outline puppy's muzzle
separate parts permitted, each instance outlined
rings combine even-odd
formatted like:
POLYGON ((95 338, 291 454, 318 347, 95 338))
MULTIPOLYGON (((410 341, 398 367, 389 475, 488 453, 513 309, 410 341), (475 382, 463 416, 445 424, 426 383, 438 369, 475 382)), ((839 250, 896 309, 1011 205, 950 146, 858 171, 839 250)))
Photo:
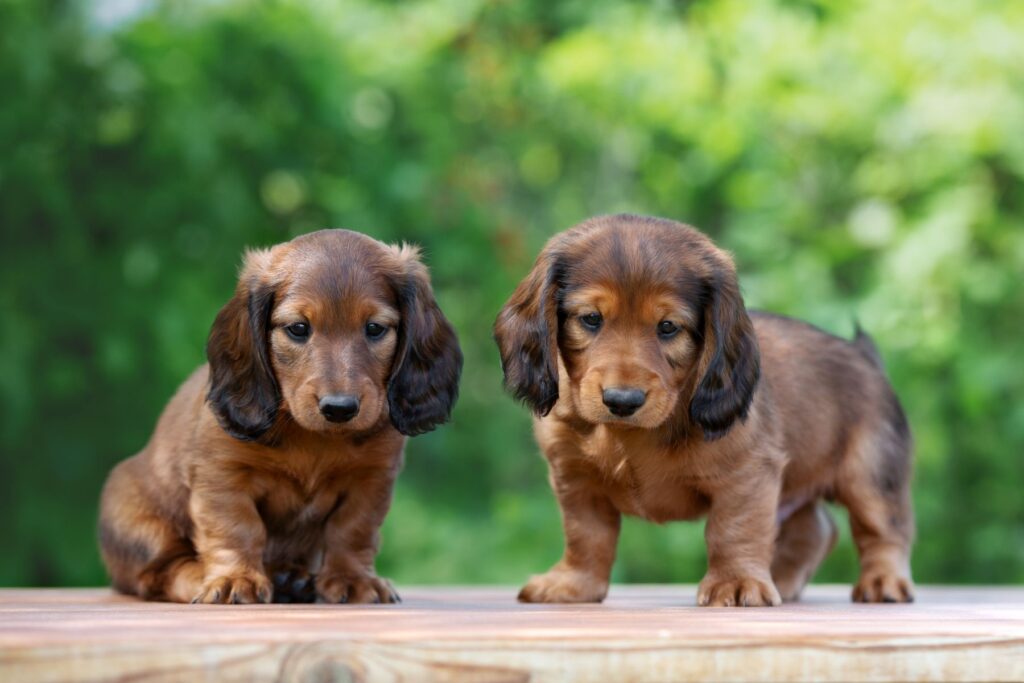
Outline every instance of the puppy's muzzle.
POLYGON ((319 408, 321 413, 328 421, 336 423, 341 423, 349 421, 358 414, 360 407, 360 403, 357 397, 350 395, 328 395, 319 400, 319 408))
POLYGON ((628 417, 637 411, 646 402, 646 392, 633 388, 612 388, 610 389, 604 389, 602 393, 602 400, 612 414, 621 417, 628 417))

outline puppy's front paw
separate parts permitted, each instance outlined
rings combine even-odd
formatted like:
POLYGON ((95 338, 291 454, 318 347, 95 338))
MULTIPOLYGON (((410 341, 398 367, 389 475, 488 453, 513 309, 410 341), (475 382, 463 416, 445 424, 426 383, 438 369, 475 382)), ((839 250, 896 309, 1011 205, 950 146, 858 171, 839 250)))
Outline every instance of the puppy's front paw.
POLYGON ((762 579, 751 577, 729 578, 719 578, 709 574, 700 582, 697 601, 700 606, 730 607, 735 606, 747 607, 768 606, 780 605, 782 601, 778 591, 770 579, 762 579))
POLYGON ((320 599, 327 603, 373 604, 386 603, 399 603, 401 599, 390 582, 386 579, 367 573, 348 573, 324 571, 316 577, 316 592, 320 599))
POLYGON ((217 576, 207 579, 203 584, 198 594, 193 598, 192 603, 215 604, 240 604, 269 603, 272 597, 272 585, 270 581, 265 575, 255 572, 250 572, 242 574, 229 576, 217 576))
POLYGON ((908 603, 914 601, 913 584, 909 578, 898 573, 888 571, 878 570, 864 572, 853 589, 852 598, 853 602, 868 603, 908 603))
POLYGON ((519 593, 518 601, 528 603, 576 603, 601 602, 607 595, 608 583, 586 573, 574 570, 556 568, 544 574, 532 577, 519 593))

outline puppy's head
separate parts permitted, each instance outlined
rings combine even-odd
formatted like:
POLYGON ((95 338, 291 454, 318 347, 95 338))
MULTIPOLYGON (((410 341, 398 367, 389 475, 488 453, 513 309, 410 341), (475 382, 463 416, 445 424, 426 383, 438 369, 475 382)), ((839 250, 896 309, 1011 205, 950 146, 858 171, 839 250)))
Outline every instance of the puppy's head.
POLYGON ((568 401, 576 415, 590 423, 605 423, 651 429, 665 424, 674 416, 701 427, 706 440, 718 439, 747 414, 759 375, 759 354, 752 324, 743 305, 732 260, 700 232, 668 220, 623 215, 595 218, 552 238, 499 315, 495 327, 507 388, 540 415, 546 415, 558 400, 568 401), (568 377, 569 396, 559 396, 559 358, 568 377))
POLYGON ((306 430, 325 432, 366 431, 388 419, 402 433, 411 435, 430 430, 447 420, 456 398, 462 357, 454 331, 436 304, 426 271, 413 247, 390 247, 357 232, 327 230, 306 235, 271 249, 248 252, 235 295, 218 314, 206 347, 210 368, 209 404, 224 429, 241 440, 260 440, 284 414, 306 430))

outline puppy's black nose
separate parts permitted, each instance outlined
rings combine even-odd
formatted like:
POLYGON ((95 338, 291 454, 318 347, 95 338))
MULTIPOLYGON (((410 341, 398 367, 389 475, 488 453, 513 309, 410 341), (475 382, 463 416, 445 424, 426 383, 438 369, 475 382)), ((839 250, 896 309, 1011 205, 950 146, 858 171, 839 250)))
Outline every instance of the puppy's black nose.
POLYGON ((358 414, 360 405, 358 398, 351 395, 330 395, 322 398, 319 402, 319 408, 321 412, 328 421, 338 423, 349 421, 358 414))
POLYGON ((635 412, 645 403, 646 397, 646 393, 638 389, 628 388, 614 388, 603 390, 602 396, 603 402, 615 416, 625 417, 631 415, 635 412))

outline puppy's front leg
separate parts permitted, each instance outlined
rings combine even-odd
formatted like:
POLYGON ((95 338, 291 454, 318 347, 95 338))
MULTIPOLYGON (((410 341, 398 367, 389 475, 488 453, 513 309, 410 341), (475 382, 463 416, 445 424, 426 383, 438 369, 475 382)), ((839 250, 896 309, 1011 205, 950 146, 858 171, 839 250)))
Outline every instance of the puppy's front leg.
POLYGON ((379 529, 390 507, 393 487, 397 472, 396 468, 369 470, 354 477, 343 502, 327 520, 325 531, 325 553, 323 565, 315 580, 317 593, 323 601, 330 603, 392 603, 401 601, 389 580, 377 576, 374 565, 379 545, 379 529))
POLYGON ((199 558, 204 567, 204 581, 199 593, 193 599, 193 603, 268 603, 272 596, 272 585, 263 569, 262 555, 266 541, 266 530, 252 497, 244 492, 199 487, 194 489, 190 501, 190 513, 195 527, 194 540, 199 558))
POLYGON ((564 603, 601 602, 606 597, 621 524, 621 514, 600 490, 595 482, 583 477, 577 478, 570 473, 559 473, 552 464, 552 482, 562 513, 566 545, 563 558, 546 573, 532 577, 519 593, 518 599, 523 602, 564 603))
POLYGON ((725 487, 713 493, 705 532, 708 554, 708 570, 698 588, 698 604, 702 606, 765 606, 781 604, 781 598, 772 580, 770 570, 777 524, 776 520, 781 477, 766 476, 765 469, 758 464, 759 471, 746 475, 741 471, 731 478, 736 484, 725 487))

